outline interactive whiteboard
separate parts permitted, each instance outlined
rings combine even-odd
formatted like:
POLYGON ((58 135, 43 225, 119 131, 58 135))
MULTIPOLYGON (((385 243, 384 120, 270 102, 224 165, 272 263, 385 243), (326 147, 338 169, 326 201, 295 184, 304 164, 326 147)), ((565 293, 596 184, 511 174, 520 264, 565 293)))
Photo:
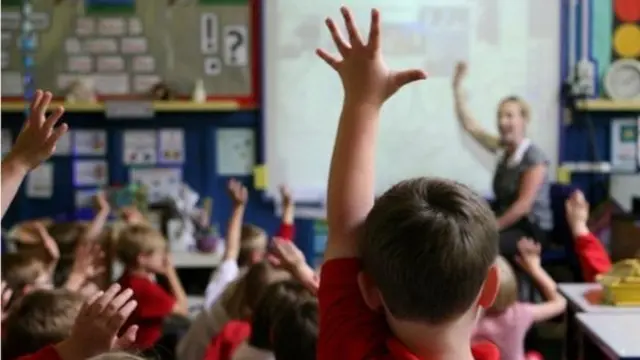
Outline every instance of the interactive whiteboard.
POLYGON ((488 131, 496 132, 497 103, 506 95, 519 95, 530 103, 532 118, 527 135, 543 149, 552 162, 550 177, 555 171, 557 154, 560 21, 560 6, 556 0, 327 0, 318 1, 268 0, 264 2, 264 116, 268 195, 276 196, 279 184, 289 184, 297 201, 320 202, 324 200, 330 159, 342 101, 342 88, 337 75, 313 53, 318 46, 336 52, 323 20, 329 15, 342 24, 338 8, 343 4, 352 7, 361 31, 367 31, 371 6, 379 8, 382 14, 384 55, 391 68, 423 67, 431 76, 427 81, 406 86, 383 107, 377 150, 376 191, 380 193, 399 180, 417 176, 438 176, 458 180, 484 194, 489 192, 492 175, 497 159, 480 148, 461 128, 455 116, 452 89, 452 72, 457 61, 463 60, 469 63, 469 73, 465 82, 469 110, 488 131))

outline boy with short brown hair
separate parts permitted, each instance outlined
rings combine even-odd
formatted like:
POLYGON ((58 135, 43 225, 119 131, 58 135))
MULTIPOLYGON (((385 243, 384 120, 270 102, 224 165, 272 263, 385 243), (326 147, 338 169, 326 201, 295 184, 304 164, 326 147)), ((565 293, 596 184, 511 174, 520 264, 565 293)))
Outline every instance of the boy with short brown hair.
POLYGON ((149 349, 161 338, 164 319, 171 314, 186 315, 188 311, 187 298, 176 271, 166 251, 167 245, 163 235, 149 226, 136 224, 128 226, 120 232, 116 247, 116 253, 125 266, 125 271, 118 283, 124 288, 130 288, 133 292, 133 298, 139 305, 133 313, 129 320, 128 325, 138 324, 139 328, 135 345, 138 349, 143 350, 149 349), (167 276, 170 293, 166 291, 153 280, 156 274, 167 276))
POLYGON ((489 344, 471 346, 471 334, 481 309, 491 306, 497 290, 498 277, 494 263, 498 252, 498 230, 495 218, 486 203, 468 188, 450 181, 424 178, 408 180, 395 185, 374 202, 376 135, 381 108, 384 102, 403 86, 427 77, 422 70, 392 71, 384 62, 381 50, 380 16, 377 10, 371 11, 371 26, 368 41, 363 41, 350 11, 343 7, 342 14, 345 20, 349 41, 345 41, 335 23, 330 18, 325 22, 343 59, 339 60, 320 49, 317 54, 340 74, 344 90, 344 101, 329 174, 327 211, 329 234, 318 294, 320 310, 320 331, 318 343, 318 360, 395 359, 498 359, 497 348, 489 344))
POLYGON ((1 267, 2 277, 8 288, 12 289, 19 296, 28 292, 34 289, 48 288, 52 287, 50 275, 43 262, 35 257, 28 254, 18 253, 2 254, 1 267))
POLYGON ((2 352, 3 358, 12 359, 35 352, 49 345, 55 344, 65 339, 69 336, 77 315, 83 302, 82 296, 67 290, 38 290, 30 293, 22 298, 15 308, 11 310, 5 324, 2 352))

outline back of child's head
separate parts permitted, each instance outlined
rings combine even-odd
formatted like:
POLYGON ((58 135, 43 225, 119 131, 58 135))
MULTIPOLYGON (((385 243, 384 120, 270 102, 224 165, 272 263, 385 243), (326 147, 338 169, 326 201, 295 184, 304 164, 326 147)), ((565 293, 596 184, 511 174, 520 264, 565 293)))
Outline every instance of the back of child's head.
POLYGON ((2 254, 1 263, 1 269, 2 279, 6 282, 7 286, 15 291, 20 292, 24 291, 31 287, 39 288, 50 284, 50 280, 43 263, 35 257, 28 254, 20 253, 11 253, 7 254, 2 254))
POLYGON ((252 316, 252 329, 249 344, 255 347, 266 350, 272 350, 272 332, 277 319, 283 314, 284 310, 294 306, 298 303, 313 298, 313 295, 302 285, 298 281, 292 280, 286 280, 271 284, 265 291, 258 302, 252 316))
POLYGON ((254 263, 263 260, 264 255, 268 244, 268 237, 265 230, 257 226, 250 224, 243 224, 241 231, 240 252, 238 258, 238 263, 240 267, 250 266, 254 263))
MULTIPOLYGON (((392 319, 417 322, 429 325, 440 325, 456 320, 468 312, 479 299, 490 301, 491 295, 479 298, 485 282, 498 253, 498 230, 495 217, 485 200, 464 185, 448 180, 432 178, 415 178, 396 184, 379 197, 366 218, 360 243, 364 275, 360 280, 371 283, 361 283, 365 299, 372 294, 382 297, 372 305, 383 304, 392 319)), ((494 281, 495 287, 495 272, 491 271, 494 281)))
POLYGON ((137 356, 136 355, 124 352, 108 352, 110 353, 106 353, 95 356, 87 360, 144 360, 144 358, 137 356))
POLYGON ((57 223, 52 223, 47 229, 50 236, 55 240, 59 247, 62 254, 72 254, 77 244, 85 234, 87 228, 86 224, 79 222, 59 222, 57 223))
POLYGON ((65 290, 37 290, 23 297, 11 311, 6 321, 4 331, 3 357, 11 359, 35 352, 48 345, 57 343, 65 339, 70 335, 73 325, 83 303, 83 299, 81 295, 65 290))
POLYGON ((273 350, 276 360, 315 360, 316 356, 316 345, 318 337, 319 327, 318 306, 317 299, 310 298, 305 301, 295 303, 283 310, 276 323, 273 330, 273 350))
POLYGON ((487 311, 488 314, 499 314, 503 312, 513 305, 518 300, 518 286, 515 274, 513 269, 507 260, 501 256, 499 256, 496 261, 499 277, 499 284, 498 291, 494 303, 487 311))
POLYGON ((149 226, 144 224, 137 224, 124 227, 119 231, 116 246, 116 253, 118 258, 127 266, 137 266, 140 255, 147 255, 159 251, 164 251, 166 248, 166 240, 160 232, 149 226))
POLYGON ((245 275, 234 283, 229 290, 223 296, 223 305, 231 319, 245 319, 249 318, 255 309, 259 300, 268 287, 274 283, 288 278, 289 276, 287 272, 277 269, 266 261, 262 261, 251 266, 245 275))

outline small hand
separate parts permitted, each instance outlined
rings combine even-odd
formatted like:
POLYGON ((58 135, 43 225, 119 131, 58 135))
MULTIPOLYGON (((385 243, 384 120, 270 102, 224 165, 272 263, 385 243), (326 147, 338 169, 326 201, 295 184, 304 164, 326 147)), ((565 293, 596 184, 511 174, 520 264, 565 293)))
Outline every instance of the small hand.
POLYGON ((529 271, 539 268, 541 265, 541 245, 538 243, 528 238, 523 238, 519 240, 517 245, 519 253, 516 257, 516 261, 524 270, 529 271))
POLYGON ((163 260, 163 269, 162 274, 165 275, 175 270, 174 262, 171 254, 170 253, 166 253, 163 260))
POLYGON ((52 95, 49 91, 44 93, 38 89, 30 106, 29 116, 26 120, 21 131, 18 136, 14 145, 6 159, 12 159, 27 169, 31 169, 37 166, 43 161, 47 159, 54 153, 58 139, 66 133, 69 127, 65 124, 55 127, 64 112, 64 108, 60 106, 56 108, 52 114, 47 117, 45 116, 52 99, 52 95))
POLYGON ((43 223, 39 222, 34 222, 33 226, 37 233, 42 243, 43 247, 47 253, 51 260, 56 261, 60 259, 60 253, 58 245, 55 239, 51 236, 43 223))
POLYGON ((8 288, 7 289, 6 283, 2 280, 0 292, 1 290, 1 306, 0 310, 1 314, 1 321, 4 322, 8 316, 8 305, 13 294, 12 290, 8 288))
POLYGON ((272 244, 271 253, 268 259, 273 265, 288 270, 286 271, 294 272, 302 266, 306 264, 304 255, 302 252, 293 242, 278 238, 274 238, 272 244))
POLYGON ((129 206, 121 209, 121 212, 123 220, 129 225, 140 224, 144 223, 146 221, 144 217, 140 211, 134 206, 129 206))
POLYGON ((368 40, 365 44, 358 30, 350 10, 342 6, 341 11, 347 28, 349 41, 345 41, 339 29, 331 18, 326 19, 326 24, 341 56, 342 60, 336 58, 321 49, 317 49, 317 55, 321 58, 339 74, 345 91, 345 102, 352 102, 358 104, 368 104, 379 107, 400 88, 412 82, 426 78, 426 73, 420 70, 391 71, 382 57, 380 15, 377 9, 371 10, 371 22, 368 40))
POLYGON ((586 226, 589 216, 589 205, 581 191, 578 190, 573 193, 565 203, 565 211, 567 220, 570 226, 573 228, 580 226, 586 226))
POLYGON ((248 198, 248 192, 246 187, 241 183, 234 179, 230 179, 228 185, 228 192, 235 206, 243 206, 247 204, 248 198))
POLYGON ((72 267, 71 274, 81 276, 85 281, 94 278, 103 273, 106 269, 103 263, 105 255, 100 245, 92 242, 80 242, 76 248, 74 261, 72 267))
POLYGON ((281 185, 279 188, 283 206, 291 206, 293 203, 293 201, 291 193, 289 189, 286 185, 281 185))
POLYGON ((96 194, 95 199, 95 201, 99 211, 106 211, 106 212, 110 211, 110 205, 107 199, 106 193, 104 191, 100 191, 96 194))
POLYGON ((461 85, 462 81, 466 75, 467 71, 467 64, 464 62, 458 62, 456 65, 454 72, 453 80, 453 84, 454 88, 458 88, 461 85))

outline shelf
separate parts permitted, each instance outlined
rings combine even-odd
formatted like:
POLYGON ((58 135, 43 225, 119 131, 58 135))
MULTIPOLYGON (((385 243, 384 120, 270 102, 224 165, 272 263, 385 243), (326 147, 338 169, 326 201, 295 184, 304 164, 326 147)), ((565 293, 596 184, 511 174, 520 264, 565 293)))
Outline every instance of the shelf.
MULTIPOLYGON (((253 109, 253 108, 245 106, 234 100, 218 100, 216 101, 210 101, 203 103, 198 103, 187 101, 153 101, 153 107, 156 112, 196 112, 219 111, 232 111, 253 109)), ((67 112, 105 112, 105 107, 104 103, 75 103, 53 102, 49 108, 54 108, 58 106, 64 106, 67 112)), ((23 112, 28 104, 22 101, 0 102, 0 110, 3 112, 23 112)))
POLYGON ((578 110, 587 111, 600 111, 604 112, 608 111, 615 112, 629 112, 640 111, 640 100, 630 100, 618 101, 607 99, 590 99, 588 100, 578 100, 576 105, 578 110))
POLYGON ((218 266, 221 260, 221 254, 215 253, 182 252, 173 252, 172 255, 175 268, 214 268, 218 266))

